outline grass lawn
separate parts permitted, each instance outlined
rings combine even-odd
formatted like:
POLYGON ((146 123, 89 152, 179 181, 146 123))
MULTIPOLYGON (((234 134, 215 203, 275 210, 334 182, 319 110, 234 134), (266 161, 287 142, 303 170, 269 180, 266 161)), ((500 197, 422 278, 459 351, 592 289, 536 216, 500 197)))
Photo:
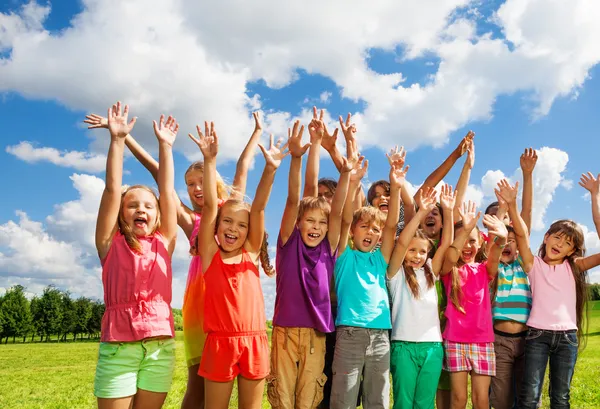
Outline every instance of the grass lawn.
MULTIPOLYGON (((51 409, 82 408, 94 408, 93 383, 98 346, 97 342, 80 342, 15 344, 0 345, 0 408, 6 409, 37 408, 51 409)), ((575 409, 591 408, 600 408, 600 301, 590 304, 590 321, 587 347, 578 359, 571 390, 571 407, 575 409)), ((170 409, 179 408, 185 390, 187 371, 185 366, 181 334, 177 333, 177 364, 173 384, 164 407, 170 409)), ((237 398, 235 388, 230 407, 237 408, 237 398)), ((549 408, 548 395, 544 394, 543 408, 549 408)), ((265 395, 263 399, 263 408, 270 408, 265 395)))

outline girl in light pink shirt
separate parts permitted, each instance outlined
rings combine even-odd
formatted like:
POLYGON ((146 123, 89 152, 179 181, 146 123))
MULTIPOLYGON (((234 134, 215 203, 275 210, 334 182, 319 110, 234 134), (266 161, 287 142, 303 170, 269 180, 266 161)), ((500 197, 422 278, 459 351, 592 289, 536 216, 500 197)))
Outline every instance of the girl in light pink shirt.
POLYGON ((483 237, 476 224, 482 212, 477 213, 475 205, 470 202, 463 204, 463 209, 458 208, 459 215, 462 220, 455 224, 455 240, 446 252, 440 273, 449 301, 445 311, 447 321, 443 335, 445 352, 444 369, 450 373, 451 399, 453 409, 466 407, 467 399, 468 376, 471 375, 471 396, 474 409, 489 409, 489 389, 491 377, 495 375, 495 366, 494 339, 489 291, 489 283, 497 274, 499 261, 508 233, 504 223, 495 216, 485 215, 483 222, 488 228, 488 233, 497 236, 490 247, 488 260, 482 262, 483 237))
POLYGON ((102 196, 97 221, 95 241, 103 269, 102 276, 106 309, 102 322, 102 336, 95 379, 95 393, 99 408, 143 407, 153 409, 162 407, 171 384, 175 362, 173 317, 171 310, 171 257, 175 247, 177 224, 172 148, 179 126, 171 116, 165 121, 162 115, 158 124, 154 121, 154 129, 159 145, 159 169, 158 176, 159 200, 150 188, 142 185, 131 186, 122 192, 124 140, 135 124, 135 118, 128 122, 128 105, 121 113, 121 102, 108 110, 108 127, 111 137, 106 169, 106 183, 102 196))
MULTIPOLYGON (((521 219, 509 213, 513 222, 524 270, 528 274, 532 295, 532 308, 527 324, 529 328, 526 338, 525 353, 525 368, 521 390, 517 404, 519 408, 536 408, 540 398, 546 367, 550 362, 550 400, 552 409, 570 407, 570 387, 579 348, 585 343, 583 323, 587 298, 587 270, 600 265, 600 254, 584 257, 585 251, 584 235, 578 224, 571 220, 558 220, 550 226, 538 251, 538 256, 534 256, 527 244, 527 228, 521 219)), ((589 173, 581 178, 580 185, 591 193, 593 219, 600 236, 600 175, 595 178, 589 173)), ((499 196, 509 204, 509 211, 516 212, 511 204, 516 200, 518 185, 512 186, 505 179, 499 183, 499 196)))

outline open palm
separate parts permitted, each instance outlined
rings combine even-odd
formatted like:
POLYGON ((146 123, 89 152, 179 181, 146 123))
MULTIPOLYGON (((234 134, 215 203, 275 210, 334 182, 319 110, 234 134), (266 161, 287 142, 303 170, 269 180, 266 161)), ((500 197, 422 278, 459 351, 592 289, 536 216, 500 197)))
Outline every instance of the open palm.
POLYGON ((171 116, 168 117, 166 123, 164 120, 164 115, 161 115, 159 122, 153 121, 153 125, 155 134, 158 140, 172 146, 176 138, 177 133, 179 129, 179 125, 173 117, 171 116))
POLYGON ((266 161, 266 165, 272 167, 276 169, 280 166, 282 161, 284 157, 291 153, 285 149, 289 146, 287 142, 281 147, 282 139, 278 140, 277 143, 274 143, 274 139, 272 133, 270 136, 270 145, 268 150, 261 144, 258 145, 262 152, 266 161))
POLYGON ((205 159, 212 158, 216 157, 218 152, 218 138, 214 126, 213 122, 210 123, 210 128, 208 122, 205 122, 205 132, 203 133, 198 125, 196 126, 199 137, 197 138, 190 133, 188 135, 198 146, 202 153, 205 159))
POLYGON ((130 132, 133 128, 135 124, 137 118, 135 117, 128 122, 128 118, 129 108, 126 104, 123 109, 120 101, 109 109, 107 117, 108 121, 108 128, 111 136, 118 138, 125 138, 130 132))

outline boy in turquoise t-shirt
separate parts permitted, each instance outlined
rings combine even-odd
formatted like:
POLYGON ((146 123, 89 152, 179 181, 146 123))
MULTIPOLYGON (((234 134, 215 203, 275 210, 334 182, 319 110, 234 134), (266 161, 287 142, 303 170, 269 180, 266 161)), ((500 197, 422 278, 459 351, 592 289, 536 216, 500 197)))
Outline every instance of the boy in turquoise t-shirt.
MULTIPOLYGON (((400 200, 400 191, 404 182, 407 169, 402 169, 403 162, 393 162, 390 172, 391 197, 389 211, 387 217, 378 209, 369 206, 353 211, 353 199, 347 199, 344 209, 339 246, 339 253, 334 272, 335 286, 338 304, 338 311, 336 320, 337 338, 333 364, 333 379, 330 405, 332 409, 345 408, 355 408, 359 389, 361 373, 364 377, 363 386, 363 407, 367 409, 373 407, 389 408, 389 382, 390 350, 389 331, 391 327, 391 319, 389 301, 386 284, 386 270, 395 243, 396 227, 399 218, 400 200), (347 246, 348 234, 353 238, 354 249, 347 246), (381 238, 381 248, 375 249, 381 238)), ((360 162, 351 173, 350 185, 347 198, 354 198, 368 166, 367 162, 361 167, 360 162)))

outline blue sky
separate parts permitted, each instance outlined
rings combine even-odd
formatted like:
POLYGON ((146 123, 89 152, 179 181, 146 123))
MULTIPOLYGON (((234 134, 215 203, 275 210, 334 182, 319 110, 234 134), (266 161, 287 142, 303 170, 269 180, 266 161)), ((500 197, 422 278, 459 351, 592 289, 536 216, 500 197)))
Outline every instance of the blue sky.
MULTIPOLYGON (((331 118, 351 112, 355 115, 362 152, 370 161, 369 181, 385 178, 388 172, 384 151, 396 144, 408 146, 409 181, 418 186, 451 151, 470 128, 476 132, 476 162, 468 195, 484 207, 491 201, 490 188, 501 173, 518 181, 519 154, 528 146, 541 153, 535 175, 535 219, 532 242, 536 247, 551 221, 569 217, 587 227, 589 251, 600 251, 600 242, 593 228, 589 200, 577 183, 582 172, 598 172, 598 142, 600 91, 597 43, 600 9, 590 1, 577 1, 570 8, 533 1, 475 2, 412 2, 409 7, 387 2, 368 8, 347 9, 334 2, 321 11, 332 19, 326 28, 311 21, 311 1, 303 7, 264 0, 251 7, 235 0, 200 6, 188 0, 174 7, 135 0, 126 5, 87 0, 43 3, 11 1, 0 6, 0 120, 2 124, 0 171, 5 194, 0 202, 0 289, 23 283, 34 294, 50 283, 93 298, 102 296, 99 265, 92 244, 94 219, 103 178, 102 161, 107 148, 105 130, 88 131, 81 122, 88 111, 102 114, 117 98, 131 105, 131 112, 140 118, 132 134, 152 152, 157 152, 150 125, 161 113, 175 113, 182 125, 175 152, 176 188, 185 192, 183 173, 191 161, 200 157, 185 135, 204 119, 215 119, 222 140, 218 171, 231 181, 237 156, 252 131, 251 111, 261 110, 268 130, 282 137, 295 117, 306 122, 313 104, 326 109, 331 118), (558 16, 564 16, 561 37, 551 29, 558 16), (278 17, 265 19, 265 9, 278 17)), ((285 199, 288 162, 279 169, 268 209, 267 228, 274 246, 285 199)), ((185 240, 179 240, 175 259, 174 306, 180 307, 188 260, 185 240)), ((154 183, 147 172, 130 156, 125 163, 125 183, 154 183)), ((257 150, 256 163, 249 176, 248 193, 252 197, 264 163, 257 150)), ((332 163, 323 155, 320 176, 338 177, 332 163)), ((272 307, 274 280, 264 279, 264 289, 269 311, 272 307)), ((461 159, 445 180, 455 185, 463 163, 461 159)), ((600 272, 593 272, 592 279, 600 282, 600 272)))

